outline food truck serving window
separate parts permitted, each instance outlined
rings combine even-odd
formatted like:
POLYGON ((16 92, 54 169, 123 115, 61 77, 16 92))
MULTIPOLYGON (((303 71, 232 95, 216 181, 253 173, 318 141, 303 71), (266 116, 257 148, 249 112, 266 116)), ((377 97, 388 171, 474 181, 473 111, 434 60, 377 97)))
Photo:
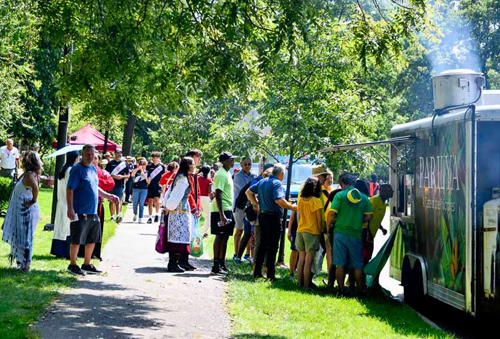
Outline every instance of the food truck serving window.
POLYGON ((412 216, 413 214, 415 202, 414 200, 415 170, 415 143, 407 143, 402 145, 394 147, 397 152, 397 176, 398 180, 397 213, 407 216, 412 216))

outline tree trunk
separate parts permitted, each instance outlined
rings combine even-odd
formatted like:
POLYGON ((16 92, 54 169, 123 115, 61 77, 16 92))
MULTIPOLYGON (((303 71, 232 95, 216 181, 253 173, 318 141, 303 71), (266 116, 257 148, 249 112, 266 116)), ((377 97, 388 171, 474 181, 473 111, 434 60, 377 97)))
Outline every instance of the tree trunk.
MULTIPOLYGON (((277 264, 284 264, 284 258, 285 246, 286 236, 285 238, 286 231, 286 227, 288 219, 288 210, 284 210, 282 225, 282 231, 280 239, 280 245, 278 259, 277 264)), ((293 142, 290 147, 290 151, 288 167, 287 172, 288 176, 287 177, 287 182, 285 198, 288 202, 290 197, 291 182, 292 178, 292 174, 294 147, 293 142)))
MULTIPOLYGON (((67 141, 67 132, 69 120, 70 110, 69 102, 68 97, 62 96, 59 111, 58 134, 58 144, 57 148, 60 149, 66 146, 67 141)), ((51 224, 45 225, 44 229, 53 230, 56 213, 57 203, 57 194, 58 188, 57 177, 59 172, 62 168, 64 164, 66 159, 66 155, 61 155, 56 157, 56 163, 54 177, 54 184, 52 204, 51 219, 51 224)), ((68 54, 73 53, 73 44, 69 45, 65 44, 63 48, 63 57, 66 57, 68 54)), ((70 62, 69 68, 69 72, 71 75, 72 67, 70 62)), ((63 70, 63 76, 66 74, 63 70)))
MULTIPOLYGON (((60 149, 66 146, 67 140, 67 132, 69 116, 69 105, 61 105, 59 111, 58 134, 57 140, 58 144, 57 149, 60 149)), ((61 155, 56 157, 56 161, 54 177, 54 184, 52 204, 51 223, 53 225, 55 220, 57 203, 57 194, 58 186, 57 177, 59 172, 65 163, 66 155, 61 155)))
POLYGON ((103 154, 106 154, 107 153, 107 149, 109 138, 109 124, 108 127, 105 132, 104 141, 103 154))
POLYGON ((132 149, 132 145, 134 129, 137 119, 135 115, 133 115, 131 111, 126 112, 128 116, 127 121, 127 123, 124 129, 122 150, 124 156, 128 156, 131 155, 132 149))

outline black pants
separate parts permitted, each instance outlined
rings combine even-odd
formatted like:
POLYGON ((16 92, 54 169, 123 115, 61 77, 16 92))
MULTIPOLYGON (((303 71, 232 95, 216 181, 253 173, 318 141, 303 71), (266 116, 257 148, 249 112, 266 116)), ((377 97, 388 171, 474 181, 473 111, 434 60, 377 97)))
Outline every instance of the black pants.
POLYGON ((132 186, 133 182, 132 178, 129 178, 129 180, 127 180, 125 188, 125 201, 128 202, 130 201, 130 197, 132 194, 132 186))
POLYGON ((266 265, 267 269, 267 278, 271 279, 275 278, 275 268, 276 256, 278 248, 281 231, 281 213, 260 213, 258 217, 260 226, 260 245, 259 245, 256 253, 254 273, 254 277, 262 276, 262 267, 267 253, 266 265))

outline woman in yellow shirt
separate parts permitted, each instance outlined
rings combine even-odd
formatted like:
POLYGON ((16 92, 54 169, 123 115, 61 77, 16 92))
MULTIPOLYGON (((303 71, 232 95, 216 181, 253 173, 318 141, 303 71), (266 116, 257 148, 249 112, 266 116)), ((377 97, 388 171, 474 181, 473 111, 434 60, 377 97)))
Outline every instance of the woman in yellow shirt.
POLYGON ((298 225, 296 243, 296 247, 299 252, 299 259, 297 271, 297 281, 299 286, 310 288, 317 288, 312 282, 311 266, 315 255, 319 248, 321 231, 322 219, 323 205, 320 199, 321 189, 321 185, 316 177, 310 177, 305 183, 298 200, 298 225))

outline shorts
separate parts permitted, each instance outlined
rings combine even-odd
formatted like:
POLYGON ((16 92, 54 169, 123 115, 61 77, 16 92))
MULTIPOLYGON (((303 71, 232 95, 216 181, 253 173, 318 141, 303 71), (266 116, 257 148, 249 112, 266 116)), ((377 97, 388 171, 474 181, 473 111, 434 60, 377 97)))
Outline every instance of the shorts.
POLYGON ((161 194, 161 187, 156 185, 151 185, 149 186, 148 187, 148 191, 147 198, 150 199, 159 198, 161 194))
POLYGON ((124 192, 124 186, 115 186, 109 193, 117 196, 120 201, 122 200, 124 192))
POLYGON ((245 226, 244 221, 245 216, 245 212, 242 210, 238 208, 235 208, 234 216, 235 220, 235 228, 238 230, 244 230, 245 226))
POLYGON ((337 232, 336 232, 334 236, 333 257, 333 265, 340 266, 348 266, 353 269, 363 269, 363 260, 362 253, 363 247, 361 239, 357 239, 347 235, 337 232))
POLYGON ((78 214, 78 220, 74 221, 70 223, 70 240, 71 244, 77 244, 82 245, 102 242, 101 225, 99 217, 95 214, 91 215, 78 214))
POLYGON ((298 251, 303 252, 315 252, 319 250, 320 236, 321 235, 315 235, 305 232, 297 232, 296 239, 296 247, 298 251))
POLYGON ((234 231, 235 223, 234 217, 232 211, 224 211, 224 214, 227 219, 231 219, 231 222, 222 227, 219 226, 218 223, 220 221, 220 217, 219 212, 211 212, 211 219, 210 223, 211 227, 211 234, 218 235, 227 235, 232 236, 234 231))

